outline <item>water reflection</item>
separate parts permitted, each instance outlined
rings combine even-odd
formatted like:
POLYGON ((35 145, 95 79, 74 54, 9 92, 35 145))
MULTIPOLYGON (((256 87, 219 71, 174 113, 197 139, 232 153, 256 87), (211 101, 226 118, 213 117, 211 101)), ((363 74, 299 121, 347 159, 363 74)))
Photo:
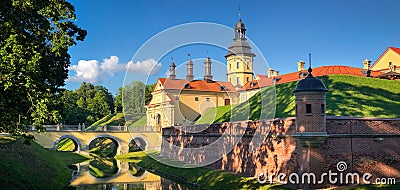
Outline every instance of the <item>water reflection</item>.
POLYGON ((97 158, 90 161, 70 166, 69 168, 73 169, 71 184, 69 184, 77 189, 89 189, 87 190, 96 189, 144 189, 148 190, 169 189, 180 189, 184 190, 188 189, 186 186, 176 183, 147 171, 140 167, 134 162, 125 162, 112 159, 105 159, 97 158))

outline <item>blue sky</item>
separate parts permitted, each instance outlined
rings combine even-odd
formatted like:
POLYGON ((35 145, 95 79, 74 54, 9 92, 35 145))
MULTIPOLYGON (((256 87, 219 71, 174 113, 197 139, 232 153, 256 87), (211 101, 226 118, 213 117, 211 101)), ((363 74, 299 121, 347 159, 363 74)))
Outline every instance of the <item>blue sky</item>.
MULTIPOLYGON (((165 76, 172 56, 177 66, 186 62, 190 53, 192 59, 196 60, 195 67, 199 68, 196 77, 202 77, 203 58, 208 55, 213 59, 213 76, 219 80, 226 80, 224 65, 224 59, 225 49, 207 44, 197 44, 179 47, 167 52, 163 56, 155 55, 148 55, 135 59, 134 55, 145 43, 155 35, 169 28, 186 23, 199 22, 208 22, 233 27, 238 19, 238 7, 241 6, 242 18, 247 28, 247 36, 261 52, 268 64, 267 66, 262 60, 255 60, 255 74, 266 74, 268 66, 278 71, 282 74, 297 71, 296 62, 300 60, 308 61, 308 52, 313 54, 313 67, 325 65, 346 65, 356 67, 362 67, 362 62, 366 57, 374 62, 388 46, 400 47, 400 20, 398 16, 399 0, 312 0, 248 1, 229 0, 175 1, 162 1, 148 0, 144 1, 70 0, 76 10, 77 24, 88 31, 86 39, 70 49, 71 61, 70 78, 66 83, 66 89, 76 89, 82 81, 87 81, 107 87, 114 94, 123 85, 127 66, 129 64, 131 80, 141 80, 146 82, 148 69, 154 66, 156 75, 152 75, 147 83, 153 83, 156 78, 165 76)), ((178 73, 179 78, 185 77, 184 65, 178 73)), ((222 32, 228 39, 233 38, 233 33, 222 32)), ((196 32, 187 35, 201 35, 196 32)))

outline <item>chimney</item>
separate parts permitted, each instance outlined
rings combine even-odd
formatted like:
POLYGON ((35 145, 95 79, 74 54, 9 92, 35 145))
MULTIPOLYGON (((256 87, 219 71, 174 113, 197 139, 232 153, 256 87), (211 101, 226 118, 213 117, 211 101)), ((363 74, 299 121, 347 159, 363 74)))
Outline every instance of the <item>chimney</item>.
POLYGON ((176 79, 176 77, 175 70, 176 66, 173 61, 173 59, 170 65, 170 71, 169 78, 172 79, 176 79))
POLYGON ((363 62, 363 69, 365 70, 369 70, 371 61, 367 59, 366 58, 363 62))
POLYGON ((279 71, 274 71, 273 73, 273 77, 275 77, 279 75, 279 71))
POLYGON ((193 63, 191 59, 190 58, 190 53, 189 55, 189 59, 187 65, 186 63, 187 67, 187 73, 186 80, 191 81, 194 79, 193 70, 193 63))
POLYGON ((301 61, 297 62, 298 67, 298 71, 303 71, 304 69, 305 62, 304 61, 301 61))
POLYGON ((268 78, 272 78, 274 74, 275 70, 274 70, 270 68, 269 67, 268 72, 267 74, 268 78))
POLYGON ((205 62, 205 71, 204 80, 209 81, 211 81, 213 77, 211 73, 211 59, 208 57, 206 57, 204 64, 205 62))

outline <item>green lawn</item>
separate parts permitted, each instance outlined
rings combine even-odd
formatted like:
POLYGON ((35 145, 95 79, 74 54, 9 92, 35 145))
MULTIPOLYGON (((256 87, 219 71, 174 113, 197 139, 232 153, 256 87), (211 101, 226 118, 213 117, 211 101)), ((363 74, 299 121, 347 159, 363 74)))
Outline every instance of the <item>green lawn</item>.
MULTIPOLYGON (((400 81, 395 81, 344 75, 331 75, 320 77, 330 91, 327 94, 327 104, 326 111, 327 115, 340 116, 354 116, 371 117, 394 118, 400 118, 400 113, 398 110, 400 106, 400 81)), ((204 123, 233 121, 248 120, 254 120, 289 117, 295 115, 295 98, 293 93, 298 81, 276 85, 275 87, 267 87, 263 89, 247 101, 233 107, 232 111, 224 106, 216 108, 217 111, 211 109, 198 120, 198 124, 204 123), (216 111, 218 116, 214 117, 216 111), (276 107, 274 103, 276 99, 276 107)))
POLYGON ((124 113, 113 113, 115 114, 110 114, 102 118, 91 125, 86 129, 89 130, 97 130, 97 127, 101 127, 107 125, 117 126, 119 125, 123 126, 125 124, 124 113))
POLYGON ((68 186, 71 179, 71 170, 66 166, 68 165, 85 161, 87 158, 74 153, 52 151, 45 149, 33 141, 31 145, 23 144, 24 139, 11 137, 0 137, 0 166, 1 170, 0 175, 0 187, 3 189, 62 189, 68 186))
POLYGON ((73 151, 75 149, 75 145, 71 139, 67 138, 62 140, 56 145, 56 150, 59 151, 73 151))
POLYGON ((114 126, 118 126, 118 125, 122 126, 126 124, 129 126, 145 126, 146 124, 146 118, 145 114, 131 114, 117 113, 113 113, 115 114, 110 114, 97 121, 88 127, 87 130, 97 130, 97 127, 101 127, 107 125, 114 126))

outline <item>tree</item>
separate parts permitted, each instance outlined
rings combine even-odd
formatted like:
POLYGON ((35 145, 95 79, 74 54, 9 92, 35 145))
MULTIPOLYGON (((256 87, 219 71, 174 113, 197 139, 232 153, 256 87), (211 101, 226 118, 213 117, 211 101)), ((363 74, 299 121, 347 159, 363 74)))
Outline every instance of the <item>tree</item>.
POLYGON ((99 85, 95 86, 90 83, 83 82, 79 88, 74 91, 69 91, 67 90, 62 93, 63 108, 61 112, 61 116, 63 117, 63 123, 68 124, 73 124, 84 123, 89 125, 95 122, 105 116, 111 113, 114 109, 114 105, 113 96, 108 91, 105 87, 99 85))
POLYGON ((148 84, 147 86, 146 84, 145 95, 145 103, 146 105, 149 104, 152 98, 152 94, 151 93, 153 90, 156 84, 148 84))
POLYGON ((17 126, 20 122, 29 123, 33 122, 36 126, 42 123, 46 120, 58 120, 57 115, 57 111, 51 110, 47 106, 52 96, 58 93, 68 75, 68 68, 70 64, 70 56, 67 51, 71 46, 76 45, 76 41, 83 41, 87 33, 75 24, 75 17, 74 8, 70 3, 63 0, 2 0, 0 3, 0 131, 5 132, 17 132, 17 126))

